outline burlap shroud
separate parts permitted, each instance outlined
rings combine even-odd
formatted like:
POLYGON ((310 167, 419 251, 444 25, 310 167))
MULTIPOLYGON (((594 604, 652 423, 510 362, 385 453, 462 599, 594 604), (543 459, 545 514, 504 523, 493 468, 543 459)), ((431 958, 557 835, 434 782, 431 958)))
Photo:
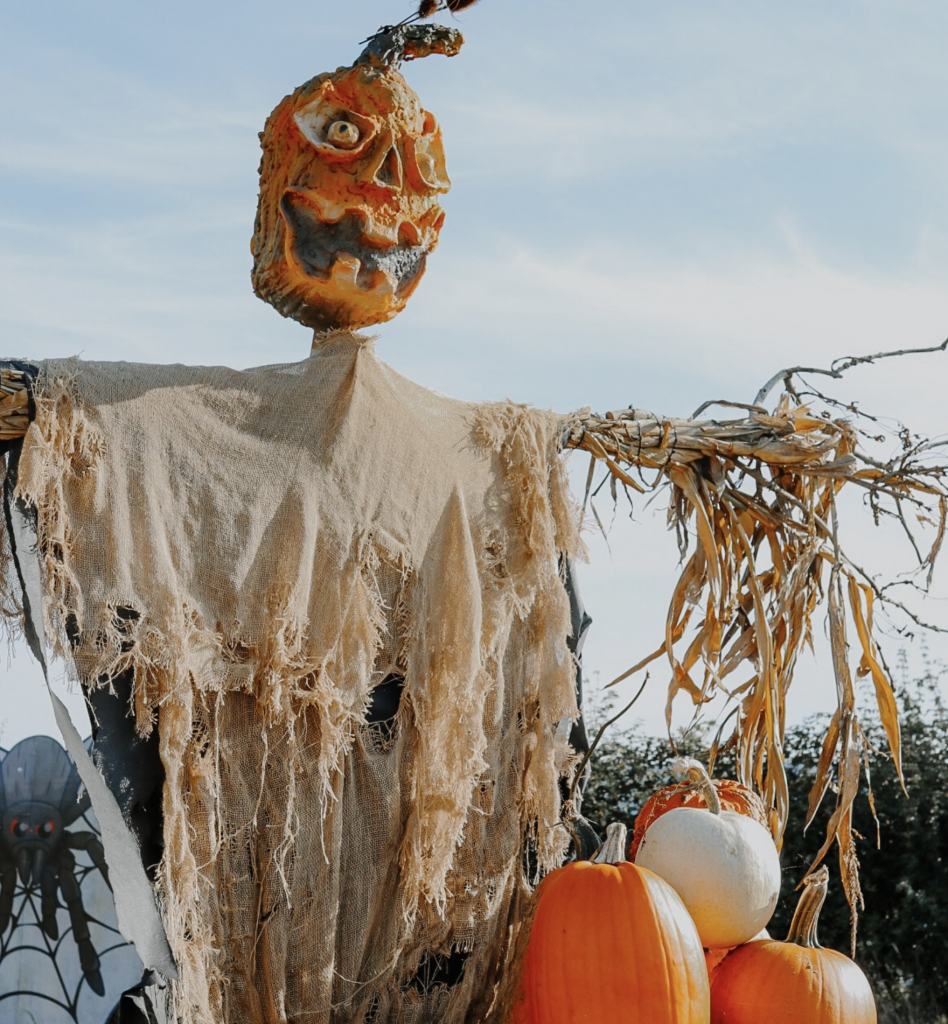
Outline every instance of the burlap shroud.
POLYGON ((35 420, 23 445, 18 492, 36 505, 46 584, 47 632, 87 686, 134 667, 136 725, 159 732, 163 765, 165 850, 159 885, 168 935, 182 976, 174 986, 175 1012, 184 1024, 303 1022, 474 1022, 503 1018, 503 987, 529 888, 522 850, 532 845, 539 871, 560 863, 568 841, 559 819, 558 781, 571 767, 561 723, 576 716, 569 608, 559 564, 581 548, 558 451, 562 418, 510 403, 474 404, 446 398, 409 381, 378 360, 370 338, 342 332, 329 336, 305 362, 247 370, 65 361, 43 363, 35 420), (365 724, 373 687, 395 673, 405 680, 394 728, 365 724), (439 970, 465 960, 459 982, 441 984, 439 970), (72 650, 64 632, 73 617, 81 640, 72 650))

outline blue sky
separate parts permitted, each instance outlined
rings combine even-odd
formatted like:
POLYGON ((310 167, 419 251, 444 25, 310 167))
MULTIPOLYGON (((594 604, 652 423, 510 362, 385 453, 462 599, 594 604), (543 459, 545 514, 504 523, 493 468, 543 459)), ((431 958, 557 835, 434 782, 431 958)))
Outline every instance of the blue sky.
MULTIPOLYGON (((948 335, 948 63, 948 6, 937 1, 838 0, 832 3, 679 2, 484 0, 457 20, 468 40, 460 57, 414 62, 405 74, 442 122, 453 186, 440 248, 407 311, 380 330, 380 356, 429 387, 470 399, 509 397, 560 410, 638 406, 685 416, 707 398, 747 399, 784 364, 825 363, 836 355, 939 343, 948 335)), ((257 133, 275 102, 312 74, 351 62, 366 34, 409 11, 397 0, 348 0, 340 4, 163 3, 159 5, 51 0, 0 10, 0 339, 10 354, 253 365, 305 357, 309 333, 259 302, 249 287, 249 242, 256 199, 257 133)), ((596 623, 587 646, 587 667, 605 681, 653 645, 675 575, 676 555, 659 508, 637 509, 634 524, 618 516, 607 547, 593 531, 582 588, 596 623)), ((948 356, 854 372, 842 395, 932 433, 944 433, 948 356)), ((1 744, 49 727, 33 670, 18 652, 0 697, 1 744)), ((802 667, 793 717, 832 699, 826 659, 802 667)), ((850 528, 880 569, 899 568, 897 540, 872 534, 857 508, 850 528)), ((649 724, 658 729, 664 679, 656 677, 641 705, 649 724)), ((948 621, 944 570, 928 617, 948 621)))

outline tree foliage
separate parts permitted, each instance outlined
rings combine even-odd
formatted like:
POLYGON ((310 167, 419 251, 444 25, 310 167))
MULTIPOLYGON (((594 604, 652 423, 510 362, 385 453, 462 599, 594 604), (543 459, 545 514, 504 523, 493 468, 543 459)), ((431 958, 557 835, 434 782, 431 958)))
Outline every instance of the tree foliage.
MULTIPOLYGON (((872 803, 864 780, 855 806, 854 827, 860 838, 859 853, 865 905, 858 924, 857 959, 872 981, 880 1006, 880 1020, 911 1024, 948 1024, 948 887, 948 710, 936 673, 929 672, 921 680, 902 684, 898 697, 902 722, 903 766, 908 793, 903 793, 886 746, 882 723, 870 713, 863 716, 866 732, 876 751, 869 757, 872 803)), ((594 756, 594 766, 583 804, 583 814, 600 830, 611 820, 632 824, 643 803, 656 789, 673 781, 667 769, 673 746, 667 737, 647 736, 639 726, 603 739, 594 756)), ((829 793, 806 833, 803 828, 826 720, 816 715, 788 731, 786 746, 790 801, 789 823, 781 855, 785 886, 769 930, 777 937, 785 936, 797 897, 795 890, 824 839, 834 801, 829 793)), ((822 944, 846 952, 850 947, 850 915, 841 884, 832 885, 819 925, 822 944)), ((706 758, 710 732, 695 732, 674 738, 677 752, 706 758)), ((715 769, 717 775, 733 775, 733 766, 721 759, 715 769)))

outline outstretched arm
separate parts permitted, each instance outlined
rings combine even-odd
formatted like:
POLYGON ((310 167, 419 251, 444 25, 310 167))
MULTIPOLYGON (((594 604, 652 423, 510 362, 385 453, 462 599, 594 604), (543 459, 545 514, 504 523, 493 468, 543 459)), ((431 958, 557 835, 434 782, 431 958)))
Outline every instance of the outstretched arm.
POLYGON ((0 361, 0 443, 15 440, 22 437, 25 433, 32 417, 31 394, 31 386, 36 374, 36 368, 28 364, 8 360, 0 361))

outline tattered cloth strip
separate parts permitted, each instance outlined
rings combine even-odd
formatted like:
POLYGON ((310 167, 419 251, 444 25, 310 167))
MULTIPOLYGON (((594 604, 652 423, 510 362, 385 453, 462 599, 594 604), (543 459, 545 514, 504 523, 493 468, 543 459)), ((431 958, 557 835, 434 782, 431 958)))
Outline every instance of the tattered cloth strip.
MULTIPOLYGON (((739 418, 674 420, 632 408, 600 415, 578 412, 564 433, 563 446, 591 453, 586 500, 593 488, 595 465, 604 464, 614 500, 620 487, 640 494, 668 487, 668 524, 678 532, 683 568, 672 593, 663 644, 617 679, 624 680, 664 654, 671 666, 666 714, 670 725, 673 699, 685 692, 697 706, 724 692, 733 700, 736 724, 722 746, 726 715, 711 753, 712 762, 721 749, 735 748, 740 781, 757 788, 769 810, 772 831, 779 842, 787 825, 788 794, 784 760, 785 701, 799 654, 811 641, 814 615, 826 599, 838 706, 825 738, 811 795, 807 825, 835 779, 836 805, 811 871, 838 842, 842 878, 855 922, 861 901, 851 809, 859 787, 861 762, 870 747, 856 716, 853 677, 870 677, 896 769, 901 774, 899 724, 893 684, 873 635, 874 610, 879 604, 913 615, 868 573, 847 558, 840 539, 836 496, 844 485, 863 492, 874 516, 891 515, 908 533, 917 556, 916 572, 929 580, 945 534, 948 496, 944 443, 901 432, 896 456, 883 463, 861 450, 857 409, 848 420, 813 414, 789 384, 796 371, 784 371, 789 387, 773 413, 758 405, 719 404, 743 410, 739 418), (930 547, 923 551, 913 533, 919 521, 931 527, 930 547), (857 662, 850 667, 848 637, 855 633, 857 662)), ((844 367, 903 353, 883 353, 844 361, 844 367)), ((842 370, 805 370, 839 377, 842 370)), ((816 392, 823 405, 832 401, 816 392)))
POLYGON ((559 782, 572 763, 558 723, 575 717, 574 668, 567 646, 571 610, 558 565, 581 548, 558 453, 564 419, 511 404, 473 405, 431 393, 382 365, 367 338, 337 332, 304 363, 250 370, 68 361, 45 363, 20 464, 18 493, 36 507, 45 578, 47 632, 87 686, 135 668, 135 717, 140 730, 158 729, 166 777, 161 892, 168 934, 181 977, 173 986, 176 1016, 184 1024, 296 1021, 488 1022, 503 1012, 501 992, 529 889, 522 852, 531 846, 538 872, 560 864, 569 838, 560 819, 559 782), (374 686, 392 675, 405 677, 397 718, 383 728, 365 723, 374 686))

